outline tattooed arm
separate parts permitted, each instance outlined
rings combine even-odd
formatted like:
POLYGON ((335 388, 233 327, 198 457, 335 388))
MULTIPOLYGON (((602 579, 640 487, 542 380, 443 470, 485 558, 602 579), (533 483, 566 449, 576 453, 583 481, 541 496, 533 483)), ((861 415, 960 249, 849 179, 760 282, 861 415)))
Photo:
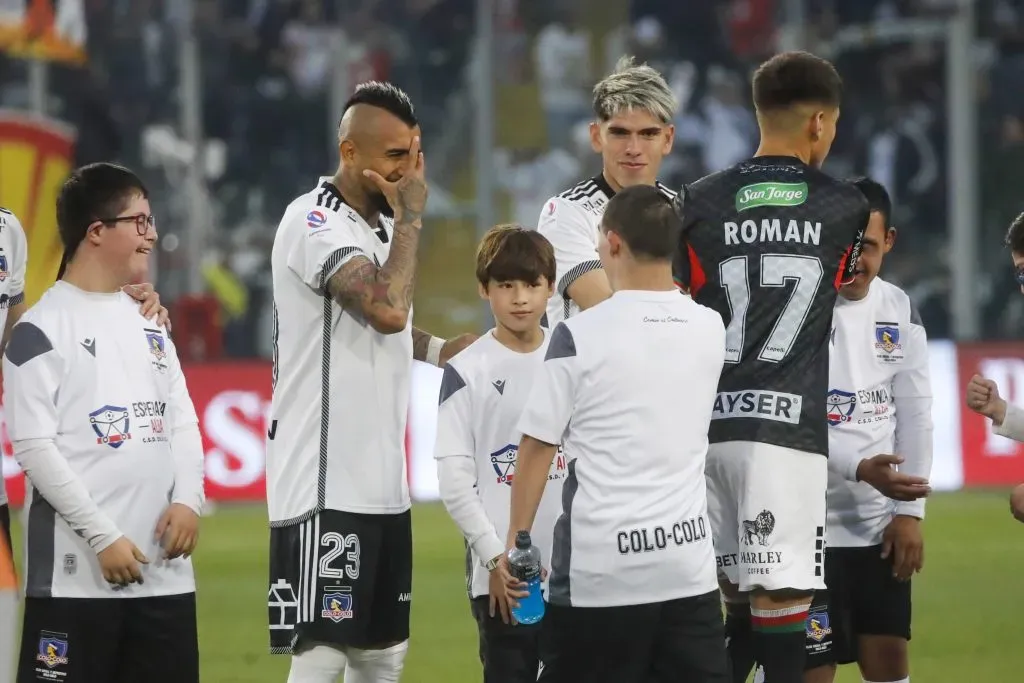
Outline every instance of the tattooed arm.
POLYGON ((427 354, 430 342, 434 336, 418 328, 413 327, 412 333, 413 341, 413 359, 418 361, 427 362, 427 354))
POLYGON ((327 288, 334 300, 349 311, 358 311, 376 331, 385 334, 394 334, 403 331, 407 324, 412 303, 416 272, 416 255, 420 232, 418 227, 404 221, 396 224, 389 257, 379 270, 366 256, 355 256, 341 267, 328 281, 327 288))
POLYGON ((479 338, 476 334, 466 333, 448 340, 436 337, 413 326, 413 359, 442 367, 447 364, 449 359, 473 343, 479 338))

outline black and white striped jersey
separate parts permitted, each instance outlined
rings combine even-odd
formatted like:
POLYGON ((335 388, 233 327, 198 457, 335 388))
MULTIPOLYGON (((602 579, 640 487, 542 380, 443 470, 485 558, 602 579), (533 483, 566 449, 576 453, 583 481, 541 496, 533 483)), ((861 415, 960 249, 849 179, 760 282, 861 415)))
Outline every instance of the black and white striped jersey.
POLYGON ((276 232, 271 257, 274 315, 273 388, 267 445, 267 498, 271 526, 285 526, 305 519, 324 509, 373 514, 395 514, 410 508, 404 447, 412 356, 411 319, 404 332, 388 335, 375 331, 359 314, 340 307, 327 292, 327 282, 347 261, 360 255, 380 265, 388 259, 393 233, 393 221, 382 217, 378 226, 371 228, 347 203, 329 178, 321 178, 317 186, 288 205, 276 232))
MULTIPOLYGON (((599 227, 606 206, 615 193, 603 175, 599 174, 576 185, 546 202, 538 222, 537 231, 544 235, 553 245, 556 259, 556 289, 548 303, 546 315, 546 325, 551 329, 560 322, 579 312, 579 307, 569 297, 568 288, 576 279, 589 272, 602 267, 597 250, 599 227)), ((674 192, 659 182, 656 186, 670 199, 676 196, 674 192)))

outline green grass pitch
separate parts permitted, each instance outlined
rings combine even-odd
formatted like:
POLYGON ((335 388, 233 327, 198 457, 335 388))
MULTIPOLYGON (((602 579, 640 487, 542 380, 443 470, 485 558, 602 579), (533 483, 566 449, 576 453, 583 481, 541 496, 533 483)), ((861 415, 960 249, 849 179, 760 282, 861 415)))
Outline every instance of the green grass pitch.
MULTIPOLYGON (((911 680, 923 682, 1020 680, 1024 657, 1020 649, 1020 619, 1024 605, 1024 527, 1012 519, 1004 492, 965 492, 933 496, 925 524, 926 558, 925 571, 914 581, 914 638, 911 644, 911 680)), ((283 683, 287 678, 288 657, 267 654, 267 523, 261 506, 221 506, 213 516, 203 519, 200 546, 195 557, 198 586, 200 648, 204 683, 283 683)), ((464 592, 462 540, 440 504, 421 504, 414 507, 415 558, 411 645, 402 681, 413 683, 468 683, 482 680, 476 653, 476 633, 464 592)), ((837 680, 841 683, 860 683, 855 667, 843 667, 837 680)))

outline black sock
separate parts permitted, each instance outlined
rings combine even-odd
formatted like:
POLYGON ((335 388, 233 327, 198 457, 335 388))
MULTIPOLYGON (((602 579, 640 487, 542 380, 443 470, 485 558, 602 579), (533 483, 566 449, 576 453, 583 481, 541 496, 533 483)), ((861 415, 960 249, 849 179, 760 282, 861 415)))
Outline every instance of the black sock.
POLYGON ((809 606, 803 606, 764 611, 751 609, 755 656, 759 664, 764 668, 764 683, 802 683, 806 659, 806 620, 809 606))
POLYGON ((727 603, 725 627, 726 640, 732 675, 731 679, 732 683, 745 683, 755 663, 753 636, 749 603, 727 603))

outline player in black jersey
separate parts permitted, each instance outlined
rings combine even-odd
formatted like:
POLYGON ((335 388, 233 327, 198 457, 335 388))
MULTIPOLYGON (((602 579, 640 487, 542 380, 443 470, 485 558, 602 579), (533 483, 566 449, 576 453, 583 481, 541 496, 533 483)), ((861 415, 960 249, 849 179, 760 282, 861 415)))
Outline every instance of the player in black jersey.
POLYGON ((755 659, 764 666, 766 683, 799 683, 803 674, 806 618, 813 591, 822 588, 828 445, 824 400, 828 389, 828 339, 838 286, 852 275, 870 207, 856 186, 833 179, 819 170, 834 139, 842 89, 840 77, 830 63, 805 52, 781 53, 760 66, 753 79, 753 96, 762 137, 754 158, 684 187, 675 203, 685 225, 676 267, 677 283, 701 303, 719 311, 726 323, 726 359, 709 435, 707 474, 709 508, 722 587, 728 607, 727 630, 735 682, 745 681, 755 659))

